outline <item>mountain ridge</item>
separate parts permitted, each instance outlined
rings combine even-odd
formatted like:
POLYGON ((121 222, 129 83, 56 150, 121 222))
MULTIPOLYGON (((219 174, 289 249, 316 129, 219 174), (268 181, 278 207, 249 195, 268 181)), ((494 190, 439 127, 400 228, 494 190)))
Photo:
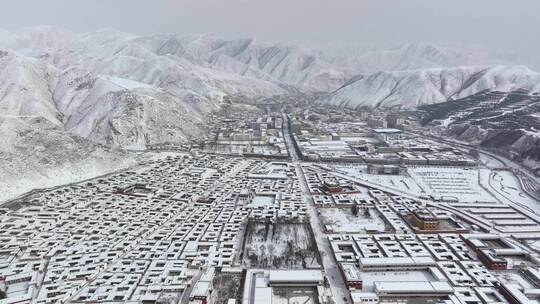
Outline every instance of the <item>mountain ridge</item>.
POLYGON ((524 66, 504 66, 500 65, 492 67, 475 66, 393 71, 384 71, 369 75, 362 75, 330 94, 328 102, 333 105, 357 108, 401 107, 411 109, 422 105, 445 102, 470 96, 485 90, 500 91, 510 91, 518 89, 524 89, 534 92, 540 91, 540 74, 524 66))

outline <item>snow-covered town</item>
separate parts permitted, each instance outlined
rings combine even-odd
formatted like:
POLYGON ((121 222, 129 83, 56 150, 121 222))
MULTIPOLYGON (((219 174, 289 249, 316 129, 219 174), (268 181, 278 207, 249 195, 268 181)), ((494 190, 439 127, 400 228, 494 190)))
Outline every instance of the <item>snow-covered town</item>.
POLYGON ((458 141, 454 144, 417 131, 406 116, 356 112, 338 122, 329 113, 314 107, 309 110, 264 104, 257 111, 214 114, 213 134, 203 141, 183 146, 166 143, 148 148, 149 157, 134 166, 80 182, 31 192, 3 203, 0 210, 0 290, 4 296, 0 303, 114 303, 271 304, 302 303, 307 304, 354 303, 467 304, 540 303, 540 205, 533 177, 527 176, 509 161, 488 152, 470 148, 458 141))
POLYGON ((0 5, 0 304, 540 304, 540 0, 201 0, 3 0, 0 5))

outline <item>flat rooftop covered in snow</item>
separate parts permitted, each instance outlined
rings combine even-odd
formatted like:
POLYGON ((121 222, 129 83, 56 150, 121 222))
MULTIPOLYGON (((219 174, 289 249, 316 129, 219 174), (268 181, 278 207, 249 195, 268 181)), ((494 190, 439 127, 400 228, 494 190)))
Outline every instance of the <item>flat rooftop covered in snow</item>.
POLYGON ((424 295, 430 296, 435 295, 441 295, 450 294, 454 291, 448 282, 438 281, 434 282, 424 281, 403 281, 399 282, 375 282, 374 284, 376 293, 379 295, 394 295, 399 294, 419 296, 424 295))
POLYGON ((365 258, 360 258, 359 263, 362 269, 366 268, 375 267, 384 267, 388 268, 397 267, 395 268, 414 266, 414 267, 433 266, 436 264, 433 258, 425 256, 427 257, 387 257, 365 258))
POLYGON ((324 277, 321 270, 274 270, 269 272, 269 280, 270 284, 297 283, 320 284, 324 281, 324 277))
POLYGON ((360 277, 363 284, 363 291, 374 292, 375 284, 381 282, 397 282, 397 283, 410 281, 417 282, 427 282, 436 281, 435 276, 428 270, 420 270, 414 271, 395 271, 373 272, 361 272, 360 277))

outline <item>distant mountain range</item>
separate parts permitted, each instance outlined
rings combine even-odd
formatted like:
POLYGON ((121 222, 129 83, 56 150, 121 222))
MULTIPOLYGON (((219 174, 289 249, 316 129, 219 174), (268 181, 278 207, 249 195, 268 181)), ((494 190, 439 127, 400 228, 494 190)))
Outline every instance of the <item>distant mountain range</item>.
POLYGON ((540 92, 540 73, 535 72, 523 66, 497 66, 493 67, 461 67, 381 72, 365 76, 358 76, 330 95, 329 103, 336 105, 355 108, 363 107, 372 108, 392 107, 407 108, 415 108, 419 106, 456 100, 485 91, 509 92, 520 89, 532 92, 540 92))
MULTIPOLYGON (((110 148, 138 149, 150 144, 168 141, 180 141, 201 136, 205 131, 204 113, 217 109, 225 96, 251 98, 303 93, 325 93, 319 102, 353 108, 372 108, 395 107, 410 109, 420 106, 462 99, 485 91, 510 92, 520 89, 535 92, 539 91, 540 75, 523 66, 518 58, 477 48, 415 43, 387 49, 346 45, 310 47, 285 43, 261 42, 250 38, 229 40, 209 35, 178 36, 174 35, 138 36, 109 29, 79 34, 64 29, 44 26, 11 31, 0 30, 0 138, 6 142, 0 156, 7 158, 24 135, 13 131, 14 127, 42 129, 45 124, 70 142, 70 151, 79 151, 80 158, 71 160, 83 162, 92 154, 86 152, 106 149, 100 154, 115 160, 115 154, 105 151, 110 148)), ((29 150, 33 145, 23 145, 29 150)))

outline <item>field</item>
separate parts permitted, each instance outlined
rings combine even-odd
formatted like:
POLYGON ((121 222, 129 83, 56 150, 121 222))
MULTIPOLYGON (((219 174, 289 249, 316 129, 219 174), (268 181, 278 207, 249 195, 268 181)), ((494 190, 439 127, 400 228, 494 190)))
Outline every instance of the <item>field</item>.
POLYGON ((407 193, 415 195, 422 195, 423 189, 416 183, 414 179, 408 176, 404 175, 379 175, 367 174, 367 166, 334 166, 336 172, 352 177, 368 181, 375 184, 385 185, 383 186, 407 193))
POLYGON ((436 198, 450 198, 459 200, 461 202, 493 202, 494 198, 479 185, 479 170, 475 169, 440 167, 418 167, 409 169, 409 173, 414 179, 428 194, 432 195, 436 198))
POLYGON ((533 212, 537 211, 540 206, 539 202, 522 191, 522 189, 518 179, 512 172, 508 171, 494 171, 489 177, 489 183, 495 193, 494 194, 498 197, 505 198, 514 202, 515 203, 528 208, 533 212))
POLYGON ((271 268, 304 269, 320 266, 318 253, 315 246, 314 240, 306 224, 276 223, 266 223, 252 222, 248 224, 243 258, 246 266, 253 268, 271 268))
POLYGON ((372 232, 383 232, 387 229, 385 223, 378 211, 373 208, 364 209, 360 208, 357 216, 353 215, 350 208, 321 208, 319 210, 321 219, 327 230, 331 230, 332 232, 365 233, 369 231, 372 232))

